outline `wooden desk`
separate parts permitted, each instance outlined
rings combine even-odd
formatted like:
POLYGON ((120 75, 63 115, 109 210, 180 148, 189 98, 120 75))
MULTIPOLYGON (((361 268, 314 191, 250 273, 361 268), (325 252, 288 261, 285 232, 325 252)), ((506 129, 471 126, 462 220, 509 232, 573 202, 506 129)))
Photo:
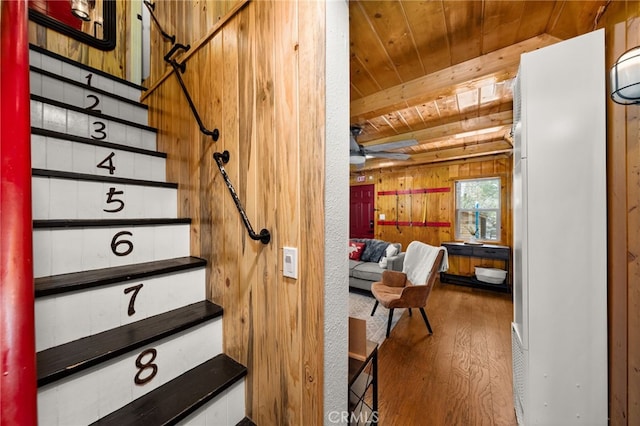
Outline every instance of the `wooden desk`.
POLYGON ((511 292, 510 257, 510 247, 506 246, 486 244, 480 245, 471 245, 460 242, 445 242, 440 244, 447 248, 448 256, 458 256, 475 257, 489 259, 497 259, 504 260, 507 274, 504 284, 493 284, 480 281, 474 276, 467 276, 450 274, 445 272, 441 272, 440 277, 441 282, 461 285, 504 292, 511 292))
POLYGON ((350 418, 349 423, 355 425, 377 425, 378 419, 378 391, 377 368, 377 354, 378 346, 376 342, 367 341, 366 359, 360 360, 355 358, 349 357, 348 370, 348 391, 350 418), (368 392, 371 394, 371 406, 366 402, 368 392))

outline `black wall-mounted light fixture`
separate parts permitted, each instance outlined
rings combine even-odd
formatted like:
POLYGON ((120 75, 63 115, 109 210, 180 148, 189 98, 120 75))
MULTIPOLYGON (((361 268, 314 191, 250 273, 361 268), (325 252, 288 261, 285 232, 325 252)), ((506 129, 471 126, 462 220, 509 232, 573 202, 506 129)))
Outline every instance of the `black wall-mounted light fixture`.
POLYGON ((621 55, 612 67, 610 76, 611 84, 611 99, 618 104, 627 105, 640 103, 640 46, 631 49, 621 55))

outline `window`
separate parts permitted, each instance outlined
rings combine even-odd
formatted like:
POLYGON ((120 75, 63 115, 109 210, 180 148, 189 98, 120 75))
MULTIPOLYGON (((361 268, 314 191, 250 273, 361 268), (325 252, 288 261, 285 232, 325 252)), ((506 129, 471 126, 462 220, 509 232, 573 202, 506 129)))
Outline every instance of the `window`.
POLYGON ((497 241, 500 237, 501 199, 501 185, 500 178, 485 178, 481 179, 456 181, 455 187, 456 195, 456 239, 468 240, 474 237, 479 240, 497 241))

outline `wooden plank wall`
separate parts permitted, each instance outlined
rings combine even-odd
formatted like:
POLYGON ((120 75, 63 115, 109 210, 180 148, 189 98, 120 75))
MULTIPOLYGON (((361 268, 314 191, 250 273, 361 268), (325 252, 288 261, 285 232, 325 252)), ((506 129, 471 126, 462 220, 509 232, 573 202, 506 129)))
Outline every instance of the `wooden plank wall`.
POLYGON ((29 20, 29 39, 30 43, 84 64, 101 70, 123 79, 131 81, 130 69, 127 64, 127 55, 131 38, 128 20, 130 15, 131 1, 116 0, 116 45, 113 50, 106 52, 89 46, 67 36, 33 22, 29 20))
MULTIPOLYGON (((622 106, 609 101, 607 110, 608 212, 608 252, 609 274, 608 281, 609 303, 609 358, 610 424, 614 426, 640 425, 640 331, 640 253, 640 106, 622 106)), ((640 45, 640 1, 621 1, 611 3, 600 19, 598 27, 605 29, 606 54, 607 69, 611 67, 617 58, 627 50, 640 45)))
MULTIPOLYGON (((365 175, 365 184, 374 183, 377 196, 375 201, 376 217, 374 230, 375 238, 393 242, 400 242, 405 250, 411 241, 418 240, 434 246, 447 241, 455 241, 455 180, 491 177, 500 177, 502 185, 502 200, 501 233, 500 240, 496 244, 512 246, 511 203, 511 190, 512 162, 510 157, 500 155, 470 160, 367 171, 362 173, 352 172, 350 184, 357 185, 357 175, 365 175), (379 214, 385 214, 385 221, 415 222, 450 223, 450 226, 411 226, 379 225, 379 214), (392 192, 412 189, 444 189, 448 191, 422 194, 381 195, 380 192, 392 192)), ((505 262, 486 259, 453 256, 449 259, 450 273, 474 276, 474 266, 483 266, 503 268, 505 262)))
MULTIPOLYGON (((248 3, 223 24, 198 52, 191 52, 183 78, 207 128, 217 127, 222 135, 217 143, 201 134, 174 76, 170 76, 149 95, 150 125, 159 128, 159 149, 168 153, 168 179, 179 183, 179 215, 192 218, 191 250, 193 254, 208 259, 208 297, 224 307, 224 352, 248 366, 247 413, 258 425, 313 425, 322 423, 324 242, 323 202, 324 186, 324 2, 257 1, 248 3), (212 157, 213 151, 230 151, 230 162, 224 166, 257 233, 264 227, 270 230, 273 239, 267 246, 250 239, 212 157), (298 280, 282 277, 282 246, 298 247, 299 261, 298 280)), ((175 32, 178 42, 193 45, 220 22, 237 3, 181 1, 157 3, 156 11, 167 32, 175 32)), ((167 68, 159 59, 170 47, 155 34, 150 86, 167 68)))

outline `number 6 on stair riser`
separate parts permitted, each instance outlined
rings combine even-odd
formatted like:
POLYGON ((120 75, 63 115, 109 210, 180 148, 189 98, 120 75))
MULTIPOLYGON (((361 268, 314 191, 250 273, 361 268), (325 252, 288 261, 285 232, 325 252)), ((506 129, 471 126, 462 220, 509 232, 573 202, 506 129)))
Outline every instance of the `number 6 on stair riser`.
POLYGON ((111 249, 113 253, 117 256, 127 256, 132 252, 134 247, 132 242, 128 240, 124 239, 118 240, 119 236, 126 235, 133 236, 132 232, 126 231, 122 231, 117 233, 116 233, 112 239, 111 244, 111 249), (122 246, 123 245, 127 246, 123 251, 122 246))

